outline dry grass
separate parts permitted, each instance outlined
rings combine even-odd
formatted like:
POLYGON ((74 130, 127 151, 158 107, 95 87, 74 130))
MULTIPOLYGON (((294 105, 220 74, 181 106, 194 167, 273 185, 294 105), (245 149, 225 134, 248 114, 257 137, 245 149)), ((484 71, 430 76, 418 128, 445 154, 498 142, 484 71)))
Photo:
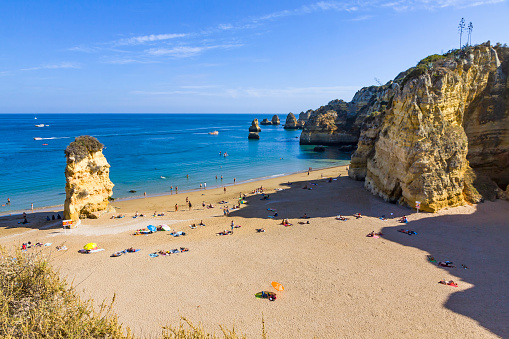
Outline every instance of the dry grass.
MULTIPOLYGON (((73 287, 68 285, 51 267, 46 259, 39 253, 30 253, 19 250, 13 255, 8 253, 5 249, 0 247, 0 337, 8 339, 15 338, 93 338, 134 339, 130 329, 119 323, 116 315, 112 311, 115 295, 109 305, 102 303, 97 311, 92 300, 82 300, 73 287)), ((222 336, 206 333, 202 326, 196 326, 186 318, 183 318, 178 327, 167 326, 163 328, 161 339, 246 339, 245 335, 237 334, 234 327, 231 331, 220 325, 222 336)), ((262 338, 266 339, 265 324, 262 316, 262 338)))
POLYGON ((13 255, 9 255, 2 247, 0 262, 0 337, 7 338, 132 338, 129 328, 125 328, 119 323, 116 315, 111 312, 111 305, 102 304, 97 312, 91 300, 83 301, 72 287, 68 286, 41 256, 37 253, 31 254, 19 250, 13 255))

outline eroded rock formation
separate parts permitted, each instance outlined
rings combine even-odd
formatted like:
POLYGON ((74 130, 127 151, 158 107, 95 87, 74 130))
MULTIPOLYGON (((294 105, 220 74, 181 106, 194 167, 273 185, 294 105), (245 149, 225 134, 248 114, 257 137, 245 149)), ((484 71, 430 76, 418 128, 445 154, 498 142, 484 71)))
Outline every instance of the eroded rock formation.
POLYGON ((261 128, 259 126, 258 119, 254 119, 252 122, 252 124, 249 128, 249 132, 261 132, 261 128))
POLYGON ((264 119, 260 122, 260 125, 272 125, 272 122, 266 118, 264 119))
POLYGON ((498 46, 494 48, 488 43, 451 52, 443 56, 435 55, 422 60, 417 66, 399 75, 393 82, 377 88, 375 97, 370 98, 370 108, 361 125, 357 151, 353 154, 349 172, 350 177, 359 180, 365 179, 365 188, 389 201, 398 202, 414 207, 416 201, 420 201, 422 210, 435 211, 445 207, 463 204, 466 197, 475 202, 483 185, 476 187, 476 181, 482 181, 482 177, 494 180, 502 190, 509 184, 509 55, 508 48, 498 46), (470 166, 475 170, 473 175, 466 175, 470 170, 470 166))
POLYGON ((290 112, 287 116, 284 127, 284 129, 298 129, 297 122, 297 120, 294 114, 290 112))
POLYGON ((278 116, 276 115, 274 115, 271 120, 272 125, 280 125, 280 120, 278 116))
POLYGON ((65 170, 66 182, 66 198, 64 206, 64 218, 76 221, 81 218, 96 218, 109 209, 109 198, 112 194, 113 183, 109 180, 109 170, 110 166, 106 160, 102 152, 103 146, 97 139, 89 136, 80 136, 68 145, 65 151, 67 161, 67 165, 65 170))
POLYGON ((390 84, 378 87, 374 86, 363 88, 357 92, 351 102, 346 102, 342 100, 334 100, 325 105, 313 111, 309 111, 309 117, 303 128, 300 140, 300 144, 341 145, 356 145, 359 139, 361 125, 367 115, 375 111, 379 111, 383 105, 387 105, 387 102, 383 99, 386 95, 387 89, 390 88, 390 84))
POLYGON ((298 126, 301 130, 303 128, 308 121, 310 117, 311 113, 315 112, 311 109, 305 112, 301 112, 299 115, 298 122, 298 126))

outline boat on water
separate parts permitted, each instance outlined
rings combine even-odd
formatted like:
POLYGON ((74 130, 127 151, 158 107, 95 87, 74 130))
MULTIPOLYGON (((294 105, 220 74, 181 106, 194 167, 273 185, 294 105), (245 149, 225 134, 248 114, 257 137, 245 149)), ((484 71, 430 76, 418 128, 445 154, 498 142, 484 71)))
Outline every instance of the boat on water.
POLYGON ((35 124, 35 127, 47 127, 50 125, 39 124, 35 124))
POLYGON ((35 137, 32 139, 37 140, 42 140, 42 138, 40 137, 35 137))
POLYGON ((219 132, 217 130, 215 131, 210 132, 207 134, 212 135, 218 135, 219 132))

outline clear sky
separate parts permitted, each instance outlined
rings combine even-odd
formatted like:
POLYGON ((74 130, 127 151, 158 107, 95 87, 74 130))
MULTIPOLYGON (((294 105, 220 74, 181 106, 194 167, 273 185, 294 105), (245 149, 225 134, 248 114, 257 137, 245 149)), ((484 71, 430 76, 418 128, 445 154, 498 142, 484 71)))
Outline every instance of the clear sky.
POLYGON ((473 23, 472 43, 493 42, 509 43, 509 0, 445 0, 273 1, 121 0, 52 1, 0 0, 0 113, 130 112, 195 113, 284 113, 314 109, 336 98, 349 101, 359 88, 390 80, 429 54, 442 53, 459 46, 458 24, 461 18, 473 23))

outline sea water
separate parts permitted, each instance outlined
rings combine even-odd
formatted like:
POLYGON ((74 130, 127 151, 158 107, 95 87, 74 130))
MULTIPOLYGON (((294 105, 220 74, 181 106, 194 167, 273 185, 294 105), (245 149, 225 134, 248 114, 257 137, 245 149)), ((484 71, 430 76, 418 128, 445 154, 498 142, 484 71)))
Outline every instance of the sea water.
POLYGON ((105 146, 103 152, 110 165, 110 178, 114 185, 113 198, 125 198, 142 195, 145 191, 148 195, 171 194, 171 185, 181 191, 199 189, 199 185, 206 183, 207 188, 233 184, 233 178, 238 183, 253 179, 277 176, 306 170, 310 167, 321 168, 347 164, 351 155, 339 152, 336 147, 328 147, 325 152, 313 152, 314 146, 301 146, 299 142, 300 130, 283 130, 284 118, 280 126, 261 126, 260 140, 248 140, 248 129, 253 119, 271 119, 272 115, 264 114, 0 114, 0 214, 29 209, 33 203, 35 209, 61 205, 65 202, 65 172, 66 161, 64 150, 75 137, 82 135, 93 135, 105 146), (209 132, 218 130, 218 135, 210 135, 209 132), (48 126, 35 128, 36 123, 48 126), (12 201, 6 204, 8 198, 12 201))

